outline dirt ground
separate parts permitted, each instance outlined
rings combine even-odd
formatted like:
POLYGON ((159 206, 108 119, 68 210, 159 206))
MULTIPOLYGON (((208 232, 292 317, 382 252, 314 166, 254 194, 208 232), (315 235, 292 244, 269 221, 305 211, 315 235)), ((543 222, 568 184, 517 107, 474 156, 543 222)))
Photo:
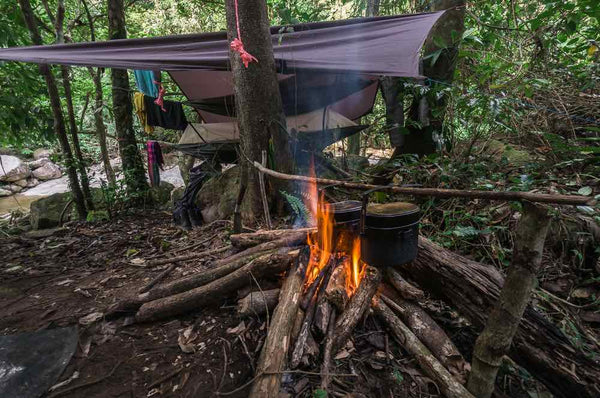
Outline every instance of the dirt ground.
MULTIPOLYGON (((132 214, 104 223, 68 223, 64 229, 52 232, 40 231, 0 240, 0 251, 3 257, 0 273, 0 335, 74 325, 78 325, 79 341, 75 355, 57 382, 67 380, 77 373, 80 377, 44 396, 53 397, 203 397, 213 396, 246 397, 254 374, 254 367, 264 341, 267 326, 264 318, 240 318, 235 309, 236 301, 250 290, 239 291, 231 297, 223 297, 220 307, 214 306, 160 322, 136 325, 128 316, 110 320, 103 316, 109 306, 128 296, 133 295, 169 265, 151 267, 147 261, 167 254, 176 255, 225 246, 231 225, 228 221, 217 222, 187 233, 172 225, 170 213, 154 211, 132 214)), ((332 379, 332 396, 352 398, 371 397, 437 397, 440 393, 434 383, 420 372, 414 360, 402 350, 399 344, 387 338, 383 328, 373 316, 368 316, 355 330, 352 341, 336 355, 334 371, 341 375, 332 379), (343 377, 351 372, 355 377, 343 377)), ((459 315, 439 302, 431 301, 427 309, 444 327, 468 360, 475 335, 459 315)), ((316 335, 316 352, 303 369, 317 372, 282 374, 284 397, 312 397, 320 382, 318 341, 322 338, 316 335)), ((213 256, 180 263, 167 280, 174 279, 208 267, 213 256)), ((523 381, 515 378, 516 370, 500 376, 512 397, 526 397, 523 381)), ((274 275, 272 280, 261 281, 261 289, 273 288, 282 275, 274 275)))

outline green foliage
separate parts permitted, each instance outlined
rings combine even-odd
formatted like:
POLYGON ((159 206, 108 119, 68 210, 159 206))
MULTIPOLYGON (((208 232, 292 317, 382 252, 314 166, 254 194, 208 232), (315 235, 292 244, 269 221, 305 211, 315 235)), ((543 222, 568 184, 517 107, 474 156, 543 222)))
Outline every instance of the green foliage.
POLYGON ((109 214, 107 211, 103 210, 96 210, 94 211, 89 211, 87 215, 86 221, 89 222, 98 222, 109 221, 110 219, 109 214))
POLYGON ((280 193, 286 200, 292 210, 299 221, 300 221, 304 224, 309 224, 312 218, 302 199, 297 197, 282 190, 281 189, 280 193))
POLYGON ((312 398, 327 398, 328 396, 327 391, 322 389, 315 389, 312 394, 312 398))

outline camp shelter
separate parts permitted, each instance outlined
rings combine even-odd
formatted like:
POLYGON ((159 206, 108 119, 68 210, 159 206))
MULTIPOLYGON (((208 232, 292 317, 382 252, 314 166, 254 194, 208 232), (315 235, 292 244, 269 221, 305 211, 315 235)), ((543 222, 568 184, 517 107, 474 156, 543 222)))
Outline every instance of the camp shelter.
MULTIPOLYGON (((314 111, 329 109, 349 120, 355 120, 371 111, 377 91, 379 76, 391 76, 421 78, 420 65, 422 47, 435 24, 445 13, 439 12, 308 23, 283 27, 277 26, 271 28, 273 48, 285 116, 309 114, 314 111)), ((226 32, 206 33, 160 37, 8 48, 0 49, 0 59, 5 60, 52 64, 167 71, 188 99, 187 104, 194 107, 204 123, 227 123, 235 120, 232 76, 229 63, 229 49, 226 32)))

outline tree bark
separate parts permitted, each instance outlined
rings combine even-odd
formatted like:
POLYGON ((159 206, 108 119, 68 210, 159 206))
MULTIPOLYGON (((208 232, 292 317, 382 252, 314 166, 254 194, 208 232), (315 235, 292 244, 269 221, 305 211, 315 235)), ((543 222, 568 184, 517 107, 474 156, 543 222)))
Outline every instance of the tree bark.
MULTIPOLYGON (((144 167, 137 143, 133 126, 132 109, 132 102, 130 96, 130 88, 128 71, 120 69, 112 69, 111 80, 112 84, 113 110, 115 121, 115 126, 124 177, 128 192, 133 203, 141 203, 148 188, 144 167)), ((122 39, 127 38, 123 0, 108 0, 109 40, 122 39)))
POLYGON ((279 303, 276 308, 269 326, 268 333, 259 358, 256 369, 256 379, 248 396, 252 398, 273 398, 278 397, 282 376, 278 373, 283 371, 286 365, 288 349, 290 346, 294 321, 298 313, 300 297, 307 263, 303 260, 305 256, 300 256, 289 272, 280 292, 279 303))
MULTIPOLYGON (((55 79, 50 68, 47 64, 39 64, 40 73, 44 76, 48 91, 54 122, 54 131, 59 141, 66 166, 70 187, 77 212, 80 219, 86 219, 87 213, 84 198, 77 176, 77 172, 74 165, 74 160, 68 140, 65 127, 64 119, 61 107, 60 98, 55 79)), ((34 45, 44 45, 39 32, 33 11, 29 0, 19 0, 20 7, 34 45)))
POLYGON ((142 305, 135 316, 136 322, 147 322, 174 316, 204 307, 222 299, 244 285, 250 284, 252 280, 251 275, 256 279, 269 275, 274 275, 288 268, 290 264, 298 255, 299 250, 283 250, 283 253, 270 253, 256 259, 223 277, 203 286, 178 294, 148 302, 142 305))
POLYGON ((478 337, 474 350, 472 364, 473 368, 468 383, 468 390, 478 398, 489 398, 493 392, 497 373, 502 361, 503 356, 508 353, 513 339, 537 281, 537 274, 541 265, 544 243, 551 219, 548 213, 547 209, 525 202, 523 215, 517 228, 512 262, 498 300, 493 309, 482 332, 478 337))
MULTIPOLYGON (((246 69, 238 53, 230 50, 230 57, 234 81, 234 91, 238 121, 240 129, 241 166, 248 171, 248 185, 244 200, 244 215, 247 222, 253 225, 257 220, 256 216, 262 214, 262 206, 257 173, 247 161, 261 161, 261 151, 269 149, 270 138, 275 149, 274 155, 275 165, 278 170, 292 171, 294 167, 286 127, 279 88, 277 80, 266 4, 265 0, 245 0, 238 3, 239 13, 239 29, 242 37, 237 38, 243 41, 245 49, 259 61, 250 63, 246 69)), ((228 37, 230 42, 238 36, 236 24, 236 7, 233 0, 226 0, 226 10, 228 37)), ((275 191, 283 188, 287 185, 277 181, 275 191)))
POLYGON ((314 232, 314 228, 302 228, 300 229, 293 229, 271 230, 259 231, 252 233, 243 233, 231 235, 230 240, 233 246, 240 248, 246 248, 257 245, 261 243, 277 240, 284 238, 290 241, 298 241, 300 243, 306 242, 307 233, 314 232))
MULTIPOLYGON (((525 309, 523 319, 516 333, 509 355, 513 360, 546 386, 558 398, 594 398, 599 396, 600 365, 572 345, 568 339, 558 328, 530 306, 525 309)), ((421 236, 419 240, 419 252, 417 257, 412 263, 404 265, 398 270, 409 277, 430 293, 442 298, 461 313, 479 330, 483 329, 488 315, 498 299, 504 279, 495 268, 478 263, 444 249, 421 236)))
POLYGON ((263 315, 275 308, 277 306, 280 294, 280 289, 274 289, 266 291, 254 291, 238 301, 237 310, 238 315, 243 316, 258 316, 263 315))
POLYGON ((444 396, 448 398, 474 398, 465 387, 452 377, 452 376, 428 349, 396 315, 379 299, 374 299, 372 306, 376 313, 387 325, 400 343, 415 359, 425 374, 436 382, 444 396))

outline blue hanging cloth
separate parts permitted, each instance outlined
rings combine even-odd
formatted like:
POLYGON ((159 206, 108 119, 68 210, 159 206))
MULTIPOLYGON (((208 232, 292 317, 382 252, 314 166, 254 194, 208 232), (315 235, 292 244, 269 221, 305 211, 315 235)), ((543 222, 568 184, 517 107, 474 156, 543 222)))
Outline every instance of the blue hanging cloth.
POLYGON ((157 81, 161 80, 155 78, 155 72, 151 70, 134 70, 134 74, 136 83, 138 90, 146 95, 154 98, 158 98, 158 90, 157 86, 154 82, 155 80, 157 81))

